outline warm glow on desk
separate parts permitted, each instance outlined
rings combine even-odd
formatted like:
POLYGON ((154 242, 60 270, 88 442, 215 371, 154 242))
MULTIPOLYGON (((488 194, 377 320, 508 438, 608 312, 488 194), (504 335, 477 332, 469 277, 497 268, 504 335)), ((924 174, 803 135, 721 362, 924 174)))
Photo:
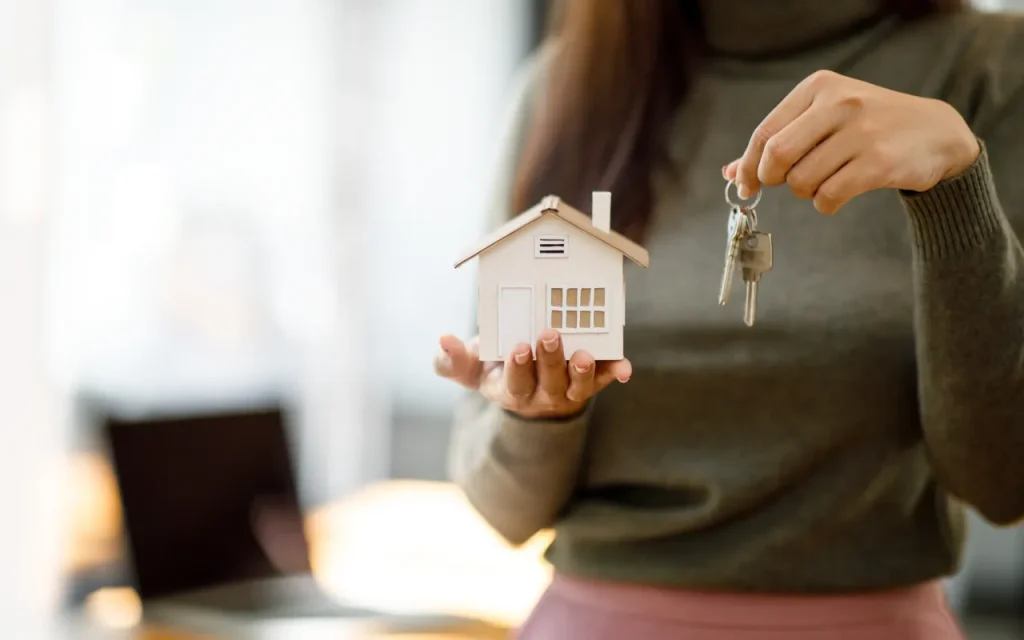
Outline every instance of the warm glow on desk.
POLYGON ((528 614, 551 579, 551 569, 541 556, 552 536, 545 531, 519 549, 509 546, 481 519, 453 484, 396 480, 371 486, 316 514, 310 522, 314 572, 331 591, 362 605, 395 611, 436 612, 475 617, 506 626, 517 626, 528 614))
POLYGON ((104 627, 118 629, 130 629, 139 624, 142 614, 141 602, 139 597, 133 589, 127 588, 111 588, 99 590, 89 595, 85 603, 85 612, 90 620, 104 627))
MULTIPOLYGON (((393 611, 439 613, 479 618, 494 624, 512 627, 522 622, 550 581, 552 571, 541 555, 553 536, 543 531, 521 548, 512 548, 487 525, 453 484, 415 481, 391 481, 369 486, 312 514, 307 520, 314 572, 328 589, 362 606, 393 611)), ((100 565, 115 558, 119 551, 122 517, 115 479, 107 462, 87 455, 73 457, 69 562, 71 570, 100 565)), ((102 590, 92 595, 87 608, 91 616, 110 627, 130 626, 138 617, 138 598, 132 590, 102 590)))
POLYGON ((114 474, 109 464, 97 455, 89 454, 75 454, 69 458, 70 470, 67 480, 66 495, 68 510, 65 543, 66 570, 75 571, 102 565, 115 559, 122 529, 122 515, 119 494, 114 474))

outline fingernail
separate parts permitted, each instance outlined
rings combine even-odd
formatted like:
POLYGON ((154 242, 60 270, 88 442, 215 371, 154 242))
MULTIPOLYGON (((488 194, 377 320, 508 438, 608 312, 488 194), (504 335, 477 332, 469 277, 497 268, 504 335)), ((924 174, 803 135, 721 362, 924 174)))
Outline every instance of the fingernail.
POLYGON ((741 199, 749 199, 753 195, 750 189, 745 185, 740 185, 738 189, 738 194, 741 199))
POLYGON ((574 363, 573 367, 577 373, 582 374, 588 372, 591 368, 591 364, 589 363, 578 364, 574 363))
POLYGON ((547 338, 542 338, 541 342, 543 347, 546 352, 552 353, 556 351, 558 347, 558 336, 557 335, 547 338))
POLYGON ((439 365, 441 369, 450 370, 452 367, 452 361, 450 357, 445 353, 439 359, 439 365))
POLYGON ((528 349, 525 351, 519 351, 515 353, 514 358, 516 362, 521 365, 526 364, 530 359, 531 355, 528 349))
POLYGON ((617 378, 620 383, 625 383, 629 381, 630 377, 628 376, 624 377, 619 377, 617 378))

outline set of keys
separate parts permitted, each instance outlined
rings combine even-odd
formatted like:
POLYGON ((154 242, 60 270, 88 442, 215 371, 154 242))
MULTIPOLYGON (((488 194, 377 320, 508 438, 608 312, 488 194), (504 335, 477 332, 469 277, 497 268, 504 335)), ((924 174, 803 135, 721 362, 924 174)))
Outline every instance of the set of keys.
POLYGON ((734 181, 729 181, 725 189, 725 198, 730 207, 725 265, 719 295, 719 305, 727 305, 731 293, 735 271, 739 268, 746 286, 744 321, 747 326, 753 326, 756 320, 758 289, 762 275, 771 270, 773 263, 772 241, 771 234, 757 230, 757 217, 755 208, 762 196, 759 190, 751 203, 745 206, 730 199, 730 190, 734 185, 734 181))

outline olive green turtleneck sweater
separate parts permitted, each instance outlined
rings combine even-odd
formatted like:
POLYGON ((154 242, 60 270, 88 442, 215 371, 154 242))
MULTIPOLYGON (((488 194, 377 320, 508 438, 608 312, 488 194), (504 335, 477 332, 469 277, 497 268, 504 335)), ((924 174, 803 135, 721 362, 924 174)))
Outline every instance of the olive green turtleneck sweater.
MULTIPOLYGON (((584 416, 561 421, 525 421, 471 396, 458 408, 450 454, 452 475, 484 518, 513 543, 521 543, 543 528, 554 527, 557 536, 547 555, 558 571, 593 578, 702 588, 771 591, 841 591, 905 585, 955 572, 964 535, 962 504, 973 506, 995 523, 1024 518, 1024 256, 1018 236, 1024 231, 1024 20, 971 13, 904 25, 892 19, 864 22, 886 3, 877 0, 704 0, 706 28, 713 51, 679 116, 671 147, 688 168, 683 182, 659 179, 657 208, 645 243, 652 256, 650 270, 627 267, 626 353, 633 366, 632 380, 601 392, 584 416), (762 281, 757 325, 749 329, 742 323, 742 297, 723 308, 716 304, 727 216, 720 167, 740 155, 757 123, 801 80, 818 69, 828 69, 900 91, 944 99, 959 109, 984 144, 983 154, 970 170, 920 195, 878 190, 855 199, 835 217, 822 216, 783 188, 768 189, 758 208, 761 229, 774 233, 775 267, 762 281)), ((541 57, 517 107, 520 133, 544 72, 541 57)), ((496 219, 514 214, 499 206, 496 219)))

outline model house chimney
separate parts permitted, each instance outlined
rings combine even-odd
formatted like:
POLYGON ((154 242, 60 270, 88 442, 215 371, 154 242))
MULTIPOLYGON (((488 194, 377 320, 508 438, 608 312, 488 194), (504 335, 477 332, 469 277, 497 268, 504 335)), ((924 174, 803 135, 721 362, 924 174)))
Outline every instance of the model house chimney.
POLYGON ((611 192, 598 192, 594 191, 592 195, 592 223, 596 228, 606 232, 610 232, 611 198, 611 192))

